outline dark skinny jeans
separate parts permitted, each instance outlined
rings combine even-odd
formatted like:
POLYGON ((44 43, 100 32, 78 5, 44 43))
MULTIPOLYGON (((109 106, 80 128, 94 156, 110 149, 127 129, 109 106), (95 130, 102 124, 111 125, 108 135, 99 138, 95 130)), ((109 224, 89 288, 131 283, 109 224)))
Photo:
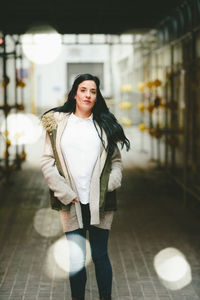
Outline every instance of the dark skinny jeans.
POLYGON ((83 229, 79 229, 65 233, 68 241, 69 248, 70 268, 69 277, 70 281, 71 293, 72 297, 83 300, 85 295, 85 289, 87 277, 85 265, 86 253, 86 233, 88 229, 89 235, 89 239, 91 251, 92 259, 94 263, 95 267, 95 271, 99 294, 100 298, 107 298, 111 297, 112 283, 112 269, 110 261, 108 256, 107 249, 108 244, 109 230, 100 228, 90 225, 90 215, 89 204, 81 204, 84 228, 83 229))

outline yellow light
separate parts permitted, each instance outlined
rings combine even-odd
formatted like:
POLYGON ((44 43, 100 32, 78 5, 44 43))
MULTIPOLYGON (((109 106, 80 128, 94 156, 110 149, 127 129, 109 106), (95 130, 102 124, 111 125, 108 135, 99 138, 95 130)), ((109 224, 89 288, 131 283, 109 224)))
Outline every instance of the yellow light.
POLYGON ((162 85, 162 82, 158 79, 156 79, 153 84, 154 84, 154 86, 158 87, 162 85))
POLYGON ((139 124, 139 128, 142 132, 143 131, 147 129, 147 127, 144 123, 140 123, 142 124, 139 124))
POLYGON ((138 104, 138 109, 142 112, 144 112, 145 108, 145 107, 144 103, 140 102, 138 104))
POLYGON ((120 90, 123 92, 131 92, 132 90, 132 85, 130 84, 125 84, 121 86, 120 90))
POLYGON ((120 104, 120 109, 131 109, 132 107, 132 103, 129 101, 122 101, 120 104))
POLYGON ((146 86, 150 89, 153 87, 154 83, 152 81, 148 81, 146 84, 146 86))
POLYGON ((127 117, 123 117, 122 120, 122 124, 125 126, 131 126, 132 124, 131 120, 127 117))
POLYGON ((139 91, 142 91, 140 92, 144 91, 145 87, 145 83, 143 82, 139 82, 137 86, 139 91))

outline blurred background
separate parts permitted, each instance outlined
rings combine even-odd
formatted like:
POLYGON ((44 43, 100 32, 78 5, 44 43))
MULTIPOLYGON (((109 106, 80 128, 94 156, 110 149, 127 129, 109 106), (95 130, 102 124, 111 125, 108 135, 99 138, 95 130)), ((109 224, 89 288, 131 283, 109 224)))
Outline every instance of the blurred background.
MULTIPOLYGON (((200 0, 150 1, 88 1, 71 3, 63 0, 51 1, 21 1, 15 2, 10 0, 1 5, 0 32, 0 205, 0 244, 2 248, 2 260, 0 276, 0 299, 44 299, 67 299, 69 291, 59 282, 66 276, 55 272, 56 261, 46 274, 43 269, 31 269, 19 271, 22 265, 29 260, 28 251, 34 246, 36 256, 30 250, 31 258, 35 257, 37 265, 44 261, 49 249, 61 234, 57 215, 48 209, 48 191, 40 170, 40 160, 43 150, 45 133, 40 124, 40 118, 44 112, 65 102, 75 77, 82 73, 90 73, 100 77, 100 88, 108 106, 123 127, 126 135, 131 143, 131 150, 127 152, 123 149, 122 154, 124 169, 123 187, 118 191, 120 209, 114 222, 110 247, 113 264, 121 257, 121 269, 115 276, 114 287, 115 299, 154 299, 179 299, 183 300, 200 299, 199 273, 200 267, 198 249, 199 245, 200 185, 200 0), (161 276, 153 261, 159 251, 169 247, 177 248, 186 255, 190 263, 187 271, 171 281, 175 282, 176 292, 170 291, 169 278, 162 278, 162 285, 156 278, 161 276), (129 257, 137 253, 136 264, 124 261, 127 254, 123 247, 116 250, 116 241, 130 249, 129 257), (31 277, 37 289, 37 294, 27 288, 27 284, 31 284, 31 277), (43 256, 37 262, 41 241, 43 245, 43 256), (123 233, 123 229, 127 235, 125 240, 119 238, 119 232, 123 233), (47 280, 45 287, 41 288, 43 280, 47 280), (16 262, 16 252, 21 263, 16 262), (53 285, 57 286, 57 297, 55 291, 53 285), (146 271, 140 274, 141 269, 146 271)), ((91 268, 87 298, 94 300, 97 296, 93 288, 94 274, 91 268)), ((177 252, 169 251, 166 255, 167 259, 172 254, 177 256, 177 252)), ((173 262, 174 271, 182 269, 173 262)))

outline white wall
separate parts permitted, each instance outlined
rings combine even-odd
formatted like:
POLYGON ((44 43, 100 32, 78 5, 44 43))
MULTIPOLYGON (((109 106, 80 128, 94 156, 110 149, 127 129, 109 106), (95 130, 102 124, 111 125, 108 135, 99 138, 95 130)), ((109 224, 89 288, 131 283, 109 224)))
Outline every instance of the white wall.
POLYGON ((102 91, 103 97, 110 97, 111 95, 110 77, 109 66, 109 47, 106 45, 71 45, 69 46, 63 46, 62 52, 60 56, 52 63, 47 65, 39 65, 35 66, 35 75, 36 101, 37 107, 51 107, 59 105, 60 101, 64 101, 64 96, 67 91, 67 72, 66 63, 93 62, 97 62, 104 63, 104 88, 102 91))
MULTIPOLYGON (((62 104, 66 100, 67 86, 67 63, 81 63, 85 62, 90 63, 104 63, 104 78, 103 89, 101 89, 102 93, 105 98, 110 98, 114 99, 114 103, 112 110, 116 115, 120 114, 119 104, 122 99, 120 88, 122 84, 134 84, 134 78, 133 66, 134 62, 134 52, 133 45, 122 45, 94 44, 88 44, 86 45, 77 44, 63 45, 62 51, 60 55, 53 63, 46 65, 35 65, 34 96, 37 109, 40 113, 48 109, 62 104)), ((63 36, 63 40, 67 41, 66 36, 63 36)), ((84 43, 84 36, 82 40, 84 43)))

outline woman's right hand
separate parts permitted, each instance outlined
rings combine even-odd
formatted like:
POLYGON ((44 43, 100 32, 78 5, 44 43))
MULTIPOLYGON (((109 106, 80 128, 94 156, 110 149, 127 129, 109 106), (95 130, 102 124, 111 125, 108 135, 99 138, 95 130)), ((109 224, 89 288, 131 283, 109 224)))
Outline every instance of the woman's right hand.
POLYGON ((74 198, 72 201, 72 203, 78 202, 79 201, 78 198, 74 198))

